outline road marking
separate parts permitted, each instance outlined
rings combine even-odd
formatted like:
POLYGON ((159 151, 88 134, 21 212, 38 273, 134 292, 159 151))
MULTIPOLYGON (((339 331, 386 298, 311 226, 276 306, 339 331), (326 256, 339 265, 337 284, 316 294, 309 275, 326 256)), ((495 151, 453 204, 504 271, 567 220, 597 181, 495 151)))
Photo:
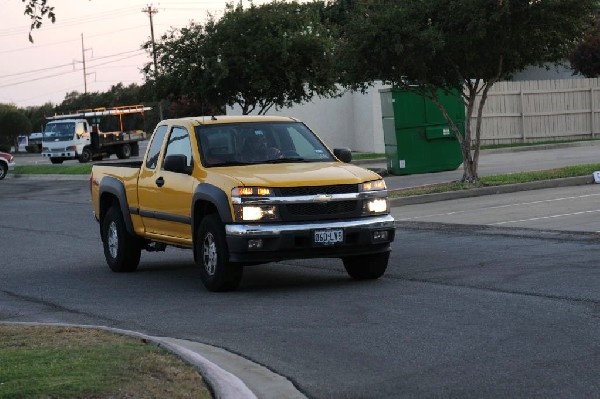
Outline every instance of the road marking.
POLYGON ((600 212, 600 208, 599 210, 593 210, 577 212, 573 213, 553 215, 549 216, 540 217, 525 219, 516 220, 500 222, 493 223, 487 224, 490 225, 501 225, 515 223, 535 221, 539 220, 556 218, 570 216, 575 216, 584 214, 595 213, 600 212))
MULTIPOLYGON (((546 200, 540 200, 528 202, 501 205, 481 208, 478 210, 489 210, 507 208, 511 207, 533 205, 567 200, 587 198, 589 197, 600 196, 600 194, 587 194, 585 195, 564 197, 546 200)), ((432 214, 420 216, 405 218, 396 218, 396 220, 403 221, 413 220, 420 219, 443 216, 450 216, 463 213, 472 212, 474 210, 463 210, 459 211, 456 211, 444 213, 432 214)))

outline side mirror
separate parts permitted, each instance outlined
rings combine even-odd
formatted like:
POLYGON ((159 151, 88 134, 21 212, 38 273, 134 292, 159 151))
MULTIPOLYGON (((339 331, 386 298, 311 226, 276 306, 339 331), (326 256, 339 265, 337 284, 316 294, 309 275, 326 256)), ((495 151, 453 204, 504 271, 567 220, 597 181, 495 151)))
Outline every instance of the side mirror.
POLYGON ((351 163, 352 159, 352 154, 350 149, 346 148, 337 148, 339 149, 334 149, 334 155, 341 161, 345 163, 351 163))
POLYGON ((178 173, 187 174, 191 174, 193 170, 193 166, 188 166, 187 156, 180 154, 174 154, 166 157, 164 163, 164 170, 171 172, 178 173))

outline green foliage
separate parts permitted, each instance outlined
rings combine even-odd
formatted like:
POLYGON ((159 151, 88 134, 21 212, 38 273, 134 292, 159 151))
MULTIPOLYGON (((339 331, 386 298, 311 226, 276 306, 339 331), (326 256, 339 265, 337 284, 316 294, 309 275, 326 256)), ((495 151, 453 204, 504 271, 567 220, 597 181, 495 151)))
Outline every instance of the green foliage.
POLYGON ((597 17, 595 25, 589 29, 584 38, 579 42, 574 50, 568 55, 571 67, 575 72, 588 78, 595 78, 600 76, 600 17, 597 17))
MULTIPOLYGON (((203 26, 193 23, 188 27, 173 31, 162 37, 156 48, 159 66, 157 88, 161 96, 182 97, 220 109, 227 105, 239 104, 244 114, 254 111, 263 114, 273 107, 282 107, 308 101, 315 95, 333 95, 336 91, 332 54, 333 43, 321 22, 322 13, 314 3, 274 2, 246 9, 229 4, 224 15, 219 21, 212 18, 203 26)), ((145 69, 148 81, 154 77, 149 64, 145 69)))
POLYGON ((17 147, 16 140, 19 135, 29 135, 31 132, 31 123, 27 117, 23 112, 16 110, 8 110, 0 113, 0 143, 10 146, 11 145, 15 145, 15 149, 17 147))
POLYGON ((472 182, 478 179, 477 168, 482 117, 481 113, 489 90, 494 83, 530 65, 539 65, 564 59, 569 49, 585 29, 596 7, 596 0, 494 0, 431 0, 409 1, 387 0, 337 0, 332 6, 330 14, 334 20, 344 21, 337 50, 341 79, 344 85, 353 88, 363 88, 377 80, 413 91, 436 102, 459 140, 463 149, 464 181, 472 182), (466 107, 466 122, 465 135, 461 134, 437 100, 438 87, 450 94, 458 93, 466 107), (478 117, 475 127, 471 127, 471 118, 474 114, 478 117), (481 95, 479 105, 474 101, 481 95))
POLYGON ((31 22, 29 36, 29 41, 33 43, 32 31, 35 29, 39 29, 42 25, 44 17, 54 23, 56 19, 54 11, 54 7, 47 6, 47 0, 22 0, 23 3, 25 3, 25 9, 24 14, 31 18, 31 22))

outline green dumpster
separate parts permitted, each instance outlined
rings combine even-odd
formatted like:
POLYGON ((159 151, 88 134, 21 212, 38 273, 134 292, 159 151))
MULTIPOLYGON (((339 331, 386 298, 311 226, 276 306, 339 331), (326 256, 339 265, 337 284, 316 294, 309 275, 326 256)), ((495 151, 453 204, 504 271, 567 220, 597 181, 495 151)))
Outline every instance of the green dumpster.
MULTIPOLYGON (((457 169, 462 164, 462 155, 459 143, 455 135, 437 107, 432 101, 410 92, 396 89, 382 89, 380 93, 381 99, 385 147, 388 173, 395 175, 402 175, 434 172, 457 169)), ((440 95, 440 101, 445 107, 454 122, 464 134, 465 118, 464 104, 454 96, 440 95)))

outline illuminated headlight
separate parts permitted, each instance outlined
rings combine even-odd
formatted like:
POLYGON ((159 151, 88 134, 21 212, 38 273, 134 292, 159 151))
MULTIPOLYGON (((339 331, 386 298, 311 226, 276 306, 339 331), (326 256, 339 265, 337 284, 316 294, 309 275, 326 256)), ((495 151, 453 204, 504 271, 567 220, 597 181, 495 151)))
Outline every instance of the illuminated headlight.
POLYGON ((367 182, 360 184, 359 189, 360 192, 376 191, 387 190, 386 185, 384 180, 380 179, 381 180, 376 180, 367 182))
POLYGON ((235 187, 232 191, 232 197, 240 197, 261 196, 270 196, 272 193, 272 189, 265 187, 235 187))
POLYGON ((246 222, 267 221, 272 221, 280 219, 279 218, 276 205, 239 205, 235 205, 236 217, 238 221, 246 222))
POLYGON ((368 214, 375 213, 388 213, 388 200, 385 198, 375 198, 371 199, 365 201, 363 209, 363 212, 368 214))

